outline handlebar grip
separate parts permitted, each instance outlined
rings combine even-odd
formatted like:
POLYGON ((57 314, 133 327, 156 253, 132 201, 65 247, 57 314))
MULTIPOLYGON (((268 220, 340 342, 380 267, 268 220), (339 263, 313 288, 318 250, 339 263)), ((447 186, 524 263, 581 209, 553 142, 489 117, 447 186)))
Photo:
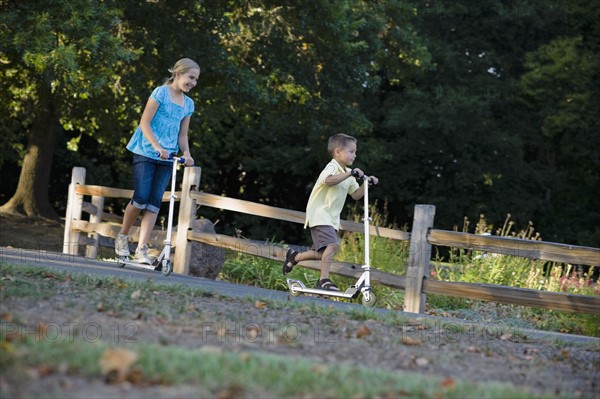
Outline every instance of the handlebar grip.
MULTIPOLYGON (((177 154, 175 153, 170 153, 168 157, 169 160, 171 160, 175 158, 178 158, 178 161, 181 163, 185 163, 185 158, 181 157, 177 157, 177 154)), ((155 154, 155 156, 160 157, 160 152, 156 151, 155 154)))
POLYGON ((351 171, 351 175, 359 180, 366 181, 371 185, 378 185, 379 183, 380 182, 374 183, 373 184, 373 180, 369 177, 364 174, 361 176, 360 177, 358 171, 355 170, 357 169, 352 169, 351 171))
MULTIPOLYGON (((177 155, 174 153, 170 153, 168 159, 173 159, 174 155, 175 156, 177 155)), ((158 151, 156 151, 155 154, 155 156, 160 157, 161 153, 158 151)))

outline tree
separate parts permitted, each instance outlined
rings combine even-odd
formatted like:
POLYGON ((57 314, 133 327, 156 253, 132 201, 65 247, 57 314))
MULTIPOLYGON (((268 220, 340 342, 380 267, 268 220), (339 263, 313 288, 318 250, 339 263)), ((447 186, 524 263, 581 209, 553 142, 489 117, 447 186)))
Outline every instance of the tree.
POLYGON ((12 198, 0 208, 0 212, 25 214, 31 216, 58 218, 57 214, 50 204, 48 194, 53 154, 59 129, 86 131, 94 130, 95 111, 94 100, 98 94, 112 91, 109 84, 114 83, 120 62, 132 59, 132 53, 124 48, 118 31, 120 11, 107 3, 90 0, 72 1, 54 1, 50 10, 41 2, 9 1, 4 10, 1 28, 4 42, 1 56, 0 75, 7 97, 1 103, 5 118, 18 118, 23 128, 29 132, 27 145, 24 151, 18 186, 12 198))
POLYGON ((397 209, 401 222, 409 221, 414 203, 428 203, 437 205, 436 226, 449 229, 462 222, 463 216, 476 217, 482 212, 493 221, 502 221, 508 211, 523 224, 536 217, 545 200, 538 192, 542 186, 540 175, 527 157, 525 144, 530 138, 516 127, 515 102, 519 95, 518 81, 525 68, 522 62, 526 54, 567 30, 562 20, 565 11, 553 3, 543 5, 532 1, 509 2, 491 0, 482 2, 464 1, 437 1, 421 2, 412 9, 415 15, 413 20, 430 56, 430 68, 422 68, 421 73, 410 75, 403 79, 384 79, 380 96, 372 99, 370 119, 374 122, 374 135, 385 142, 389 156, 373 166, 383 170, 382 181, 394 181, 389 189, 391 209, 397 209), (386 167, 390 163, 396 168, 386 167))
POLYGON ((523 130, 536 139, 528 143, 527 150, 532 163, 540 170, 543 186, 544 204, 542 218, 543 223, 553 228, 554 240, 564 240, 593 246, 600 242, 600 213, 597 209, 597 200, 593 193, 600 191, 600 161, 596 150, 600 145, 600 137, 597 132, 599 123, 597 109, 599 90, 595 83, 600 71, 600 63, 596 53, 583 45, 582 36, 576 36, 556 39, 527 54, 525 65, 528 71, 521 77, 523 107, 535 123, 523 126, 523 130))

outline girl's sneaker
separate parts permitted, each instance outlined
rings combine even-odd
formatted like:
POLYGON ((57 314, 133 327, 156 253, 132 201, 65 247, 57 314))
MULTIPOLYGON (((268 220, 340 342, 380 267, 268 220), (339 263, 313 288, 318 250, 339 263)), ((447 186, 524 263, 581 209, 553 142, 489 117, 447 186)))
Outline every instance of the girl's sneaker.
POLYGON ((135 261, 141 264, 146 264, 151 265, 154 261, 149 257, 148 252, 148 244, 146 244, 137 247, 134 258, 135 261))
POLYGON ((119 256, 128 256, 130 255, 129 246, 129 239, 128 235, 120 234, 118 234, 115 240, 115 253, 119 256))

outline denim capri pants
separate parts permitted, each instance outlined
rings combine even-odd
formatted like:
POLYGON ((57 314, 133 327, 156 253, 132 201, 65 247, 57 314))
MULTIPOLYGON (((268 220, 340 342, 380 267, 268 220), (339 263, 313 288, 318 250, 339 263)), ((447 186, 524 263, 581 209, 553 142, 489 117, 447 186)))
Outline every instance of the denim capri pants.
POLYGON ((162 199, 172 175, 172 171, 173 165, 172 161, 165 161, 152 159, 138 154, 133 154, 133 168, 134 190, 133 196, 130 203, 138 209, 146 210, 158 214, 162 203, 162 199))

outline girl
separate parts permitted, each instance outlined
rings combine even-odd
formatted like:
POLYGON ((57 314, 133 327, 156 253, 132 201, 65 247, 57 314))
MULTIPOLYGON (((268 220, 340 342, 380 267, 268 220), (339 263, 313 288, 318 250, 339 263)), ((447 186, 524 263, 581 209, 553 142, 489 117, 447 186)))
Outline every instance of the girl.
POLYGON ((172 161, 168 161, 169 154, 182 152, 186 166, 192 166, 194 162, 189 150, 188 133, 191 116, 194 110, 194 101, 184 94, 196 86, 200 72, 200 66, 191 59, 182 58, 170 69, 171 77, 153 91, 145 106, 140 122, 126 148, 133 153, 133 166, 134 188, 133 196, 126 208, 121 229, 115 241, 115 251, 118 256, 126 256, 130 254, 128 246, 130 229, 142 210, 144 211, 141 223, 139 240, 134 258, 138 263, 152 264, 152 260, 148 255, 148 244, 152 230, 155 225, 165 191, 171 178, 172 168, 172 161))

